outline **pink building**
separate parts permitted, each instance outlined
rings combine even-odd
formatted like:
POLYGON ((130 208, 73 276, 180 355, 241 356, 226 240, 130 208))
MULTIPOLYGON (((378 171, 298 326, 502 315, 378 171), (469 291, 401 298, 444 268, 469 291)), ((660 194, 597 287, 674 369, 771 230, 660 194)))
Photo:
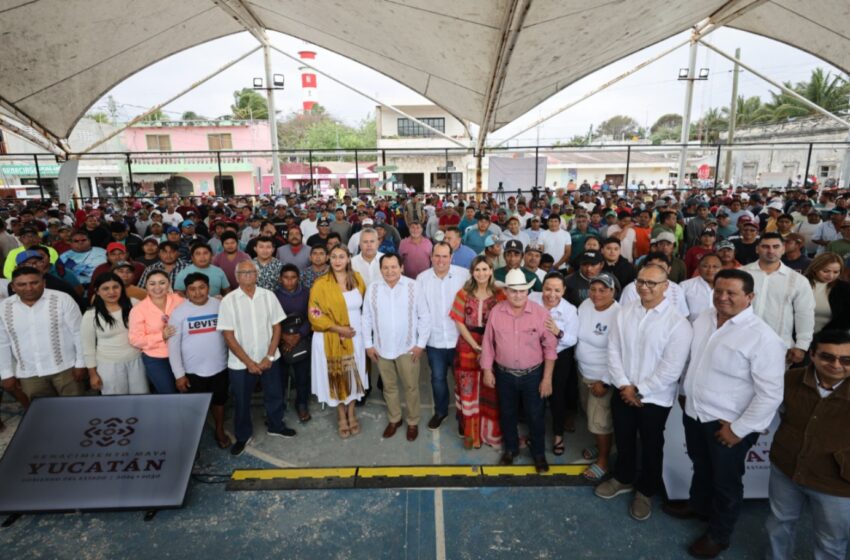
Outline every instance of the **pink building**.
POLYGON ((251 154, 246 151, 272 150, 268 123, 263 121, 165 121, 152 123, 141 123, 124 130, 121 143, 132 153, 130 170, 125 164, 124 173, 128 175, 132 170, 133 182, 143 190, 155 194, 177 193, 183 195, 199 195, 204 194, 226 196, 235 195, 267 194, 270 182, 265 178, 273 176, 271 154, 251 154))

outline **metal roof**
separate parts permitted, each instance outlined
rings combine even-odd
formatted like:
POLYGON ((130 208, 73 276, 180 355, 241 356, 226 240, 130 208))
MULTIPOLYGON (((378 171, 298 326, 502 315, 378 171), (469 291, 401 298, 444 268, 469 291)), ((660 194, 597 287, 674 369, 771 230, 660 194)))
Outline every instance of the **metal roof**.
POLYGON ((4 51, 0 63, 0 106, 55 139, 64 139, 91 105, 125 78, 177 52, 214 39, 247 30, 260 37, 267 29, 293 36, 338 53, 389 76, 441 106, 459 118, 479 124, 485 132, 499 129, 582 77, 624 57, 688 29, 726 25, 775 39, 809 52, 844 71, 850 71, 850 2, 843 0, 249 0, 0 0, 0 34, 4 51))

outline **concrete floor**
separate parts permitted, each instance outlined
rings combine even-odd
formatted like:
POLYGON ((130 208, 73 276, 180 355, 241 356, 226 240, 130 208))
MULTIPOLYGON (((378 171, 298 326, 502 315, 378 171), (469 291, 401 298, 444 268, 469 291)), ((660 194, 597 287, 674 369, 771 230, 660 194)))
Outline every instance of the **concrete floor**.
MULTIPOLYGON (((226 492, 222 477, 193 477, 184 509, 160 511, 152 522, 144 522, 142 512, 25 515, 10 527, 0 530, 0 550, 6 558, 110 558, 175 558, 422 559, 578 558, 686 559, 686 546, 704 530, 700 523, 674 520, 662 514, 658 500, 652 517, 642 524, 628 517, 629 496, 607 501, 595 498, 590 487, 535 488, 332 490, 226 492)), ((307 466, 425 465, 430 464, 493 464, 499 459, 497 449, 464 450, 453 421, 447 421, 434 433, 423 426, 433 412, 427 365, 422 373, 423 427, 417 442, 407 442, 402 431, 389 441, 380 438, 386 423, 386 408, 376 390, 365 407, 357 409, 363 432, 343 442, 336 434, 336 412, 311 403, 312 421, 299 425, 290 405, 285 419, 299 432, 297 438, 285 440, 265 436, 260 399, 254 400, 255 439, 242 456, 235 458, 217 448, 209 430, 204 433, 195 472, 227 476, 233 469, 307 466)), ((721 559, 756 559, 764 556, 766 537, 763 526, 768 509, 766 500, 746 501, 732 546, 721 559)), ((581 449, 592 441, 580 420, 577 432, 567 437, 567 452, 560 458, 549 455, 550 463, 579 462, 581 449)), ((0 408, 0 415, 8 428, 0 434, 0 450, 4 450, 21 415, 17 405, 6 400, 0 408)), ((799 529, 797 559, 812 558, 812 528, 807 514, 799 529)), ((526 452, 518 462, 531 463, 526 452)))

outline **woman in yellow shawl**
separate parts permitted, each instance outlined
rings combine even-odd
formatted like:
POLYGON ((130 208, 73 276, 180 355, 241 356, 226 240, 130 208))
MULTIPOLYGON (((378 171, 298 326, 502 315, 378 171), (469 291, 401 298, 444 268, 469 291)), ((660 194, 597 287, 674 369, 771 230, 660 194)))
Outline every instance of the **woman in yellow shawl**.
POLYGON ((309 320, 315 333, 312 340, 312 387, 320 402, 338 409, 338 433, 344 439, 361 431, 355 413, 355 401, 361 398, 368 387, 365 350, 361 333, 361 310, 365 285, 360 275, 352 270, 350 254, 344 245, 333 247, 330 253, 330 269, 328 273, 318 278, 311 289, 309 303, 309 320))

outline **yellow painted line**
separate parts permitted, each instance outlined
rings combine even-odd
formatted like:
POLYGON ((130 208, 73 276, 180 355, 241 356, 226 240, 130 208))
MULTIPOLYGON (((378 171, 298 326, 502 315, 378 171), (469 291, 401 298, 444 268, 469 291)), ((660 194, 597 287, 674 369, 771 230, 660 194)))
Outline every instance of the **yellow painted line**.
MULTIPOLYGON (((509 475, 516 476, 535 475, 537 474, 533 465, 523 465, 501 466, 482 466, 482 472, 483 476, 492 476, 509 475)), ((574 476, 579 476, 587 469, 587 465, 550 465, 549 471, 539 476, 565 475, 574 476)))
POLYGON ((263 469, 241 470, 234 470, 231 477, 232 480, 242 480, 257 479, 262 480, 312 478, 310 479, 335 477, 336 478, 354 478, 357 472, 357 468, 353 467, 347 467, 345 468, 306 468, 284 469, 263 469))
POLYGON ((395 477, 408 476, 412 477, 441 476, 457 476, 476 477, 481 475, 480 466, 417 466, 413 467, 361 467, 358 472, 358 478, 395 477))

